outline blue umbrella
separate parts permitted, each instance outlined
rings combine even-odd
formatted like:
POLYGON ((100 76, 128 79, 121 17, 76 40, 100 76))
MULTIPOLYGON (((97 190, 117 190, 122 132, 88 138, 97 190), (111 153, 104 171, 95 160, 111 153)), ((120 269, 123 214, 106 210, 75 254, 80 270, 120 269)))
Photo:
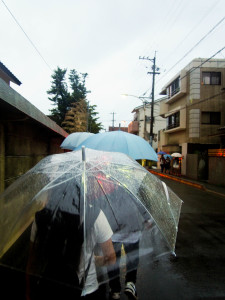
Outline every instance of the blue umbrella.
POLYGON ((69 134, 64 140, 62 144, 59 146, 63 149, 73 150, 80 144, 85 140, 91 136, 95 134, 87 132, 75 132, 70 134, 69 134))
POLYGON ((171 159, 174 157, 170 156, 172 155, 166 154, 165 153, 164 158, 168 158, 167 157, 171 159))
POLYGON ((139 136, 122 131, 112 131, 110 132, 99 133, 90 137, 81 143, 76 149, 80 149, 83 145, 87 148, 98 150, 113 152, 121 152, 126 154, 136 160, 141 159, 146 159, 154 161, 159 161, 156 153, 148 142, 139 136))
POLYGON ((158 153, 157 151, 157 154, 162 155, 168 154, 167 153, 163 151, 159 151, 158 153))

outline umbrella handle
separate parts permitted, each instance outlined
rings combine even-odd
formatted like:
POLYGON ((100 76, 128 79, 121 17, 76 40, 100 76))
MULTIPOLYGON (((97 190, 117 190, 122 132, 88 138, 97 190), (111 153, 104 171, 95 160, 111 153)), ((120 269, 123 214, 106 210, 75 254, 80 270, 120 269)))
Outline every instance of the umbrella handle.
POLYGON ((85 146, 82 146, 82 161, 86 161, 85 148, 85 146))

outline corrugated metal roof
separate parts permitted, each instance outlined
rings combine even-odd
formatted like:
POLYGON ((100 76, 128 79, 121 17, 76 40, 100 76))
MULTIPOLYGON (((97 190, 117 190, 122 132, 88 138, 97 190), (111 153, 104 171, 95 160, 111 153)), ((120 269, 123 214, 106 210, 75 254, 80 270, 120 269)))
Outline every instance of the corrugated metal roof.
POLYGON ((14 74, 12 74, 12 73, 1 61, 0 63, 0 67, 1 71, 5 73, 5 74, 9 79, 9 80, 18 85, 19 85, 23 84, 18 80, 14 74))

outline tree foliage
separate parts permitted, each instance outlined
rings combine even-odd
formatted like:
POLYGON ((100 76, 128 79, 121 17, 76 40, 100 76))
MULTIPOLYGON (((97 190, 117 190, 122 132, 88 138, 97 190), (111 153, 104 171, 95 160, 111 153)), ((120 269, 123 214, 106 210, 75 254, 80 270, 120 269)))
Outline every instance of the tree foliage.
POLYGON ((49 100, 53 102, 53 104, 54 108, 50 110, 51 114, 51 116, 50 116, 57 124, 61 126, 61 124, 64 119, 66 112, 69 110, 71 101, 65 77, 67 70, 65 69, 61 69, 58 67, 54 72, 52 76, 53 81, 52 82, 51 88, 47 93, 48 95, 52 95, 52 97, 48 97, 49 100))
POLYGON ((98 133, 102 128, 103 130, 103 127, 101 123, 99 122, 98 121, 99 118, 97 117, 98 113, 95 110, 97 106, 95 105, 90 105, 88 108, 88 131, 94 133, 98 133))
POLYGON ((68 78, 70 88, 70 92, 66 81, 66 77, 67 69, 62 69, 58 67, 54 72, 52 76, 51 88, 46 93, 51 96, 48 99, 53 102, 54 108, 50 110, 51 114, 50 117, 60 126, 69 133, 76 132, 87 131, 97 133, 103 128, 102 124, 97 120, 100 119, 96 116, 99 114, 95 111, 96 105, 89 106, 87 99, 87 94, 91 92, 86 89, 86 83, 87 73, 79 73, 74 69, 70 71, 68 78))
POLYGON ((80 100, 80 101, 73 103, 71 109, 66 113, 64 121, 62 122, 62 126, 68 133, 79 132, 83 132, 87 131, 87 116, 88 118, 87 111, 87 105, 85 100, 80 100))

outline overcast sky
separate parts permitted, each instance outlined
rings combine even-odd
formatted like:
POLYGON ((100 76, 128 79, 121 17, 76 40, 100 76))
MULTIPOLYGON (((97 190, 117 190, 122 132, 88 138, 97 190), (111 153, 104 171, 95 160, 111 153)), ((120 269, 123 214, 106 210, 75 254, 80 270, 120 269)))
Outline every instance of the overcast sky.
POLYGON ((82 73, 88 73, 87 87, 91 92, 88 96, 89 103, 97 105, 100 119, 106 129, 111 126, 114 112, 115 126, 127 126, 133 119, 132 109, 142 104, 140 99, 133 97, 122 97, 121 93, 137 96, 150 96, 152 85, 152 75, 148 74, 152 66, 152 61, 138 59, 139 56, 153 59, 156 52, 156 64, 160 69, 160 75, 156 75, 155 99, 160 98, 159 93, 164 85, 193 59, 198 57, 207 58, 214 56, 214 58, 225 58, 225 50, 221 51, 215 56, 213 55, 225 46, 225 18, 224 0, 111 0, 4 0, 0 0, 0 39, 1 43, 0 52, 0 61, 22 82, 22 86, 10 85, 29 101, 47 115, 52 105, 46 92, 51 86, 51 76, 57 67, 76 70, 82 73))

